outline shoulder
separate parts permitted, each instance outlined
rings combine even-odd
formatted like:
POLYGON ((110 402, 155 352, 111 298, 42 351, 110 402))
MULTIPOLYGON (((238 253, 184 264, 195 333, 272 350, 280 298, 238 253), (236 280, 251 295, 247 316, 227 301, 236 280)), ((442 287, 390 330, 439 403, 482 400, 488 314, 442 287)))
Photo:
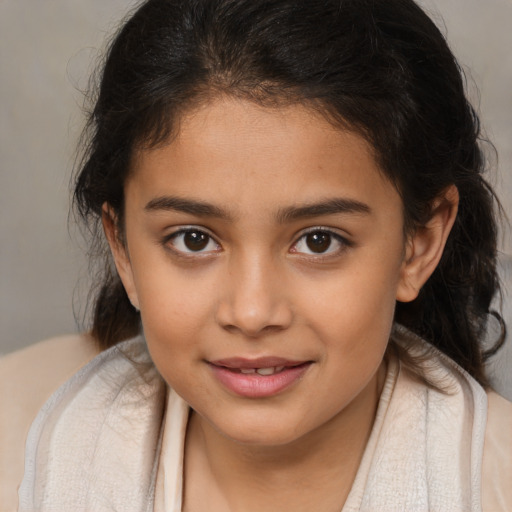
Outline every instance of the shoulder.
POLYGON ((32 511, 38 508, 52 510, 75 510, 80 503, 80 510, 96 510, 100 503, 108 503, 113 510, 125 510, 129 500, 132 510, 142 510, 146 506, 154 475, 155 457, 159 452, 164 419, 167 386, 151 360, 144 337, 138 336, 105 350, 77 372, 53 393, 32 422, 26 443, 24 476, 19 489, 20 510, 32 511), (73 488, 72 494, 64 491, 73 488), (123 479, 119 478, 121 468, 123 479))
POLYGON ((2 398, 2 415, 7 408, 12 421, 12 414, 21 415, 32 414, 33 417, 49 396, 64 382, 80 368, 100 352, 90 336, 77 334, 52 338, 38 343, 0 358, 0 378, 2 398))
POLYGON ((421 381, 417 381, 418 376, 426 378, 427 382, 438 384, 445 392, 430 389, 430 394, 434 395, 444 403, 445 410, 453 415, 457 410, 456 397, 463 397, 464 407, 460 410, 467 410, 473 417, 472 423, 467 423, 471 433, 471 438, 463 435, 461 449, 471 451, 476 444, 483 448, 483 456, 480 460, 482 483, 481 501, 484 512, 512 512, 512 403, 491 390, 486 391, 463 370, 446 356, 409 333, 404 328, 396 329, 398 341, 406 350, 406 354, 416 357, 418 364, 413 365, 412 369, 405 365, 409 372, 404 372, 404 377, 409 375, 408 387, 421 386, 421 381), (475 424, 475 414, 482 418, 475 424))
POLYGON ((488 400, 488 413, 484 447, 482 480, 483 494, 483 506, 484 512, 491 511, 495 512, 512 510, 512 403, 502 397, 493 391, 487 392, 488 400))
POLYGON ((17 488, 23 476, 25 442, 31 424, 40 409, 55 390, 84 365, 98 354, 99 350, 90 336, 77 334, 49 339, 38 343, 0 358, 0 501, 7 510, 15 510, 17 505, 17 488))

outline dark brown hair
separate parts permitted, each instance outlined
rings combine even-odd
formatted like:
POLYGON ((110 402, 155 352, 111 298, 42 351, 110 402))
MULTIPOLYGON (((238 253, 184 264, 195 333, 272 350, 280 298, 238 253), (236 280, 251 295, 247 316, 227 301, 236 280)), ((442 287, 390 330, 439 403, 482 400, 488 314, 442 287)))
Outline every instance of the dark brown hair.
MULTIPOLYGON (((496 268, 496 198, 483 176, 485 165, 479 145, 479 121, 465 95, 463 74, 441 33, 425 13, 411 0, 149 0, 141 5, 113 39, 108 51, 96 101, 88 123, 89 142, 76 180, 75 205, 97 244, 102 240, 100 221, 102 204, 110 203, 122 225, 124 196, 123 189, 134 151, 141 145, 152 147, 166 140, 176 130, 180 115, 195 102, 218 92, 272 105, 287 102, 303 102, 322 112, 332 122, 355 131, 370 141, 381 169, 402 195, 406 229, 412 230, 428 221, 433 200, 454 183, 461 194, 458 215, 439 266, 413 303, 397 303, 396 320, 436 346, 484 383, 482 340, 491 300, 498 290, 496 268)), ((140 317, 130 304, 106 250, 105 265, 96 299, 92 331, 101 346, 105 348, 140 332, 140 317)))

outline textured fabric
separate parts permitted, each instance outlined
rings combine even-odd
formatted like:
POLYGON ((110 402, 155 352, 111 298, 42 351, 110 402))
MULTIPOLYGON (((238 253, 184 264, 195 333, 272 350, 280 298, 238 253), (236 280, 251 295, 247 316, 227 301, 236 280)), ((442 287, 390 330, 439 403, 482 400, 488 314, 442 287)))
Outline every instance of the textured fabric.
POLYGON ((59 387, 99 353, 99 349, 91 338, 84 334, 57 337, 42 341, 29 347, 9 354, 0 358, 0 512, 14 512, 18 506, 18 487, 23 477, 25 445, 30 426, 42 406, 59 387))
MULTIPOLYGON (((136 338, 100 355, 57 392, 40 413, 32 427, 27 444, 26 472, 20 492, 20 511, 132 511, 181 512, 183 453, 188 407, 171 389, 166 396, 166 386, 152 364, 142 339, 136 338)), ((475 381, 448 359, 419 340, 413 345, 430 352, 425 370, 430 378, 449 392, 434 391, 403 369, 396 360, 391 360, 373 429, 352 489, 342 511, 425 511, 481 511, 480 480, 487 406, 485 393, 475 381)), ((409 334, 400 329, 395 336, 410 339, 409 334)))
POLYGON ((512 512, 512 404, 491 390, 488 394, 488 418, 485 437, 482 478, 482 499, 485 512, 512 512))
MULTIPOLYGON (((435 390, 427 386, 413 375, 401 370, 399 363, 391 365, 378 408, 376 420, 357 475, 343 512, 364 511, 407 512, 465 512, 482 510, 481 501, 481 469, 487 410, 487 401, 485 392, 470 376, 442 354, 416 339, 409 350, 419 356, 427 356, 424 368, 425 373, 432 382, 441 387, 442 391, 435 390)), ((400 328, 395 334, 395 340, 409 344, 410 334, 400 328)))
POLYGON ((25 474, 19 493, 19 510, 33 512, 62 512, 151 511, 165 405, 166 386, 149 358, 143 339, 136 338, 99 355, 56 392, 45 405, 33 423, 27 440, 25 474))

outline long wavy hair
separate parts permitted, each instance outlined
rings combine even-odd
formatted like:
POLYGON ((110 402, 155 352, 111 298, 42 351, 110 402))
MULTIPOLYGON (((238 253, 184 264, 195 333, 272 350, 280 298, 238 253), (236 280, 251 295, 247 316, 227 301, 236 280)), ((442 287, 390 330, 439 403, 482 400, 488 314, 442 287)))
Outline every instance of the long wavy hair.
MULTIPOLYGON (((451 184, 456 184, 460 197, 459 211, 440 264, 413 303, 396 303, 396 320, 446 353, 484 384, 482 340, 491 301, 499 289, 496 267, 497 248, 496 197, 483 176, 486 165, 479 145, 480 129, 477 115, 466 99, 463 74, 439 29, 412 0, 148 0, 136 9, 109 45, 87 128, 87 142, 76 178, 74 201, 79 216, 90 229, 93 247, 106 248, 100 223, 102 204, 109 202, 122 228, 125 184, 134 151, 140 147, 154 147, 170 138, 178 130, 180 117, 193 105, 219 93, 240 97, 269 106, 298 102, 314 107, 332 123, 362 135, 373 146, 378 164, 402 196, 406 231, 415 230, 430 218, 432 201, 451 184)), ((103 250, 102 271, 96 291, 92 333, 104 349, 141 331, 139 313, 131 306, 107 250, 103 250)))

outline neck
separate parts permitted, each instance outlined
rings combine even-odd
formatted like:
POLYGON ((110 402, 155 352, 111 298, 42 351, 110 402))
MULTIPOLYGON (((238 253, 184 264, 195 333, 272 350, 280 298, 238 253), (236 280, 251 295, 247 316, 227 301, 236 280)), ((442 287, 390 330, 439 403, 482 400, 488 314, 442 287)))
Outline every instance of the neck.
POLYGON ((185 459, 185 510, 195 511, 202 508, 192 505, 202 495, 208 496, 209 510, 240 511, 248 512, 265 510, 269 512, 287 510, 302 512, 318 510, 339 512, 345 502, 357 472, 374 420, 385 372, 383 366, 369 384, 345 409, 315 430, 287 444, 274 446, 248 445, 239 443, 222 435, 196 413, 191 414, 187 435, 185 459))

